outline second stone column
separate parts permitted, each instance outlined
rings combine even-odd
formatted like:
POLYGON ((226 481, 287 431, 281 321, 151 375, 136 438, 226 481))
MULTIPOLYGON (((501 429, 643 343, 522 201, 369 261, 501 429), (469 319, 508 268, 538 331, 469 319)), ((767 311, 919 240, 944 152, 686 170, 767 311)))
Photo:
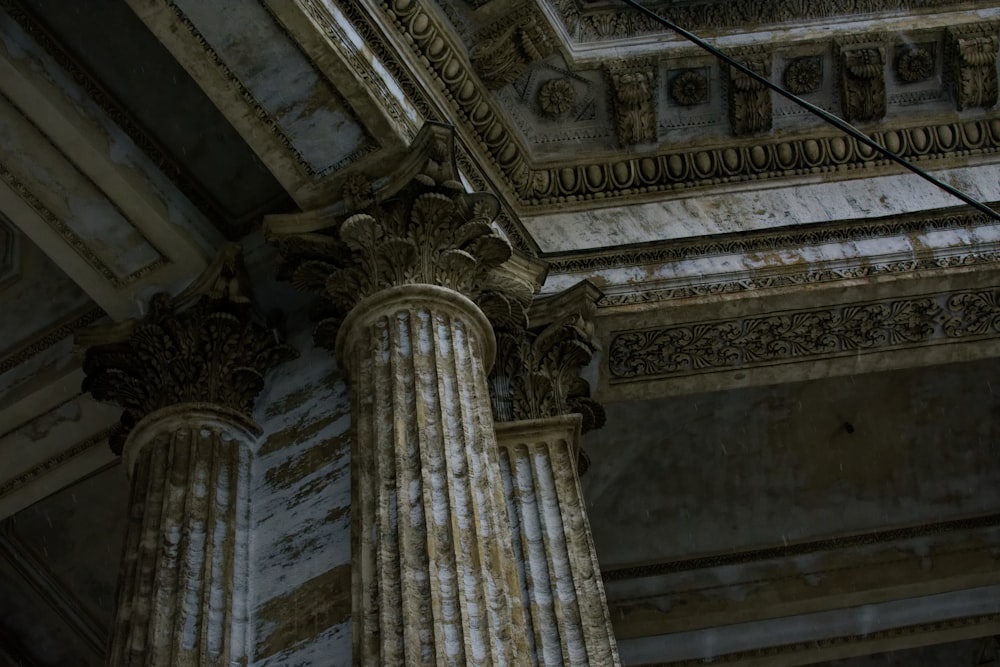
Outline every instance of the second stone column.
POLYGON ((358 664, 434 664, 521 665, 528 652, 511 531, 500 473, 487 378, 496 350, 491 320, 523 320, 532 285, 500 270, 511 255, 510 246, 489 226, 499 207, 492 194, 465 194, 452 161, 452 136, 449 129, 430 125, 415 142, 411 159, 376 196, 359 180, 348 186, 342 216, 332 210, 268 219, 268 233, 281 250, 288 276, 299 287, 319 294, 326 309, 316 331, 317 342, 333 349, 350 373, 355 440, 352 451, 352 523, 354 662, 358 664))

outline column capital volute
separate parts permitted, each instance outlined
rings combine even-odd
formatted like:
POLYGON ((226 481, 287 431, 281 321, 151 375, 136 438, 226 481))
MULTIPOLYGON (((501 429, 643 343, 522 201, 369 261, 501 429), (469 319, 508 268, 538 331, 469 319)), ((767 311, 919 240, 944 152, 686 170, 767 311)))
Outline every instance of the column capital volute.
MULTIPOLYGON (((580 375, 599 347, 593 333, 597 299, 601 296, 600 290, 588 281, 583 281, 561 293, 538 299, 531 307, 528 326, 521 328, 497 329, 497 359, 490 377, 495 419, 499 422, 543 419, 576 413, 582 417, 581 426, 584 432, 602 427, 605 422, 605 413, 601 404, 591 398, 589 383, 580 375)), ((587 460, 581 455, 580 472, 586 468, 587 460)))
POLYGON ((544 272, 541 263, 516 256, 509 242, 492 226, 501 206, 494 193, 465 191, 455 160, 455 135, 452 127, 429 122, 419 133, 409 151, 389 176, 373 181, 359 173, 346 180, 340 200, 322 209, 298 214, 265 217, 265 235, 279 249, 283 263, 278 276, 290 280, 298 289, 318 295, 316 342, 320 345, 334 350, 339 327, 350 312, 381 291, 405 285, 431 285, 455 291, 475 303, 495 326, 525 325, 527 308, 544 272))
POLYGON ((238 414, 251 423, 254 402, 264 385, 264 375, 275 366, 298 355, 293 348, 285 344, 277 325, 266 320, 253 304, 240 246, 233 244, 225 247, 201 276, 190 287, 174 297, 162 292, 152 297, 144 317, 82 330, 76 337, 77 344, 86 348, 83 364, 84 375, 83 391, 91 393, 97 400, 114 404, 124 409, 120 423, 109 440, 113 451, 120 455, 131 431, 148 415, 177 405, 200 405, 218 412, 238 414))

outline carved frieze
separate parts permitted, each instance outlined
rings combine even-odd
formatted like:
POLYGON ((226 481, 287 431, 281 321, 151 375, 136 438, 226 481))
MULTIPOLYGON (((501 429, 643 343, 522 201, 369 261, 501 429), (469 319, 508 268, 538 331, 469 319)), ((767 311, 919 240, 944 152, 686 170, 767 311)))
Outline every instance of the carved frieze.
POLYGON ((608 73, 612 85, 614 114, 620 144, 624 146, 645 143, 655 142, 657 138, 656 119, 656 73, 653 61, 640 61, 618 64, 609 68, 608 73))
POLYGON ((321 297, 316 342, 333 350, 340 321, 362 300, 392 286, 426 284, 447 287, 475 301, 495 325, 523 326, 534 285, 499 268, 512 257, 511 245, 490 226, 499 209, 498 199, 489 192, 465 193, 454 160, 454 135, 451 127, 428 124, 415 141, 411 153, 383 190, 373 194, 359 179, 350 180, 342 201, 331 208, 300 215, 268 217, 266 224, 270 240, 280 248, 283 265, 280 273, 298 288, 321 297))
POLYGON ((263 321, 253 306, 239 246, 226 247, 192 289, 175 298, 163 293, 154 296, 149 305, 149 312, 141 319, 84 330, 77 337, 77 342, 87 347, 83 368, 86 375, 82 388, 97 399, 123 407, 120 426, 109 440, 113 450, 119 454, 130 430, 146 415, 156 410, 182 403, 205 403, 236 411, 251 419, 254 401, 263 387, 265 374, 279 364, 296 356, 296 352, 284 343, 277 325, 263 321))
POLYGON ((609 370, 614 380, 639 380, 645 378, 680 376, 719 370, 765 366, 812 358, 821 359, 881 350, 923 346, 971 338, 1000 336, 1000 292, 996 288, 976 291, 945 293, 871 303, 861 303, 740 319, 711 321, 640 331, 620 332, 612 338, 609 353, 609 370))
POLYGON ((998 87, 997 70, 998 36, 996 24, 975 24, 968 27, 949 29, 949 63, 951 78, 956 104, 959 110, 982 107, 990 107, 996 104, 998 87))
MULTIPOLYGON (((733 134, 738 136, 768 131, 772 126, 772 107, 770 91, 765 85, 740 70, 730 67, 729 72, 728 101, 728 110, 731 130, 733 134)), ((742 64, 759 75, 769 78, 771 73, 771 55, 769 51, 761 50, 757 52, 739 55, 742 64)))
MULTIPOLYGON (((390 0, 383 5, 384 14, 398 26, 415 53, 441 81, 459 116, 467 120, 467 129, 493 158, 497 172, 520 204, 526 207, 555 207, 595 199, 603 200, 713 185, 723 182, 731 183, 862 168, 869 171, 885 165, 871 149, 836 131, 820 137, 779 137, 762 139, 751 145, 694 148, 674 146, 656 154, 615 156, 555 165, 535 165, 528 152, 513 136, 517 132, 507 125, 503 111, 468 66, 463 54, 455 52, 444 37, 446 30, 423 0, 390 0), (418 31, 411 26, 426 26, 418 31)), ((875 132, 874 139, 905 156, 931 160, 969 150, 988 155, 1000 148, 1000 120, 987 118, 956 122, 922 123, 875 132)), ((347 3, 343 6, 353 22, 370 27, 370 18, 347 3)), ((397 62, 391 51, 375 42, 373 46, 388 63, 397 62)), ((393 69, 405 78, 406 73, 400 64, 393 69)))
POLYGON ((487 87, 493 90, 501 88, 516 81, 530 64, 544 58, 554 51, 555 40, 548 34, 548 22, 531 4, 507 17, 502 23, 489 29, 480 35, 470 53, 470 59, 474 69, 487 87))
MULTIPOLYGON (((663 2, 651 4, 661 16, 690 31, 698 32, 740 27, 749 29, 768 24, 784 24, 843 16, 852 16, 882 12, 895 12, 918 9, 946 8, 950 6, 966 4, 966 0, 839 0, 833 2, 774 0, 731 0, 727 2, 663 2)), ((664 32, 664 27, 636 11, 582 0, 545 0, 560 16, 567 31, 576 41, 582 43, 609 40, 622 40, 664 32)))
POLYGON ((844 117, 849 121, 869 121, 881 119, 885 115, 887 106, 885 76, 884 78, 885 49, 877 44, 868 44, 856 45, 852 44, 840 46, 840 73, 841 101, 844 117))

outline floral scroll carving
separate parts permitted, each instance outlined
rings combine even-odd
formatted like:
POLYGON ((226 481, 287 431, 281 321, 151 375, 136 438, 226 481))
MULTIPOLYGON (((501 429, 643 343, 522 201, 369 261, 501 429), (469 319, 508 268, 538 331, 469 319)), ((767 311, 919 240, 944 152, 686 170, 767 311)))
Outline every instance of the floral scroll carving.
POLYGON ((522 75, 530 64, 546 57, 554 50, 554 42, 546 31, 547 22, 544 17, 531 10, 523 10, 510 19, 505 19, 502 24, 483 34, 471 51, 470 56, 473 67, 487 88, 495 90, 512 83, 522 75))
POLYGON ((938 294, 915 298, 833 307, 761 317, 706 322, 649 330, 618 333, 611 342, 609 358, 611 377, 620 380, 680 376, 709 371, 763 366, 810 358, 827 358, 883 349, 921 346, 962 338, 1000 335, 1000 291, 991 290, 938 294))
POLYGON ((284 343, 275 323, 268 323, 257 313, 251 301, 239 246, 229 246, 216 260, 192 290, 174 298, 162 293, 152 297, 147 315, 141 319, 84 330, 77 336, 77 342, 88 347, 83 364, 85 375, 83 388, 97 399, 123 407, 120 424, 109 438, 114 453, 120 454, 130 431, 144 416, 158 409, 182 403, 206 403, 236 411, 251 419, 255 400, 264 385, 264 377, 269 370, 296 356, 295 350, 284 343))

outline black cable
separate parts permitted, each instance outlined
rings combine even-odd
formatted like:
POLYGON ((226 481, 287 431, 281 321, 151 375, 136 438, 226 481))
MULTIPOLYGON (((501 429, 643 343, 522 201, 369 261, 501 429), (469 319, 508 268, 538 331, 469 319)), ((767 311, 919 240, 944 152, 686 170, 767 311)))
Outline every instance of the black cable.
POLYGON ((626 4, 638 10, 661 25, 673 31, 724 62, 825 121, 894 162, 900 165, 946 192, 979 210, 995 220, 1000 221, 1000 214, 996 211, 954 187, 941 181, 873 140, 855 127, 842 119, 782 88, 695 35, 665 19, 635 0, 621 0, 626 4))

